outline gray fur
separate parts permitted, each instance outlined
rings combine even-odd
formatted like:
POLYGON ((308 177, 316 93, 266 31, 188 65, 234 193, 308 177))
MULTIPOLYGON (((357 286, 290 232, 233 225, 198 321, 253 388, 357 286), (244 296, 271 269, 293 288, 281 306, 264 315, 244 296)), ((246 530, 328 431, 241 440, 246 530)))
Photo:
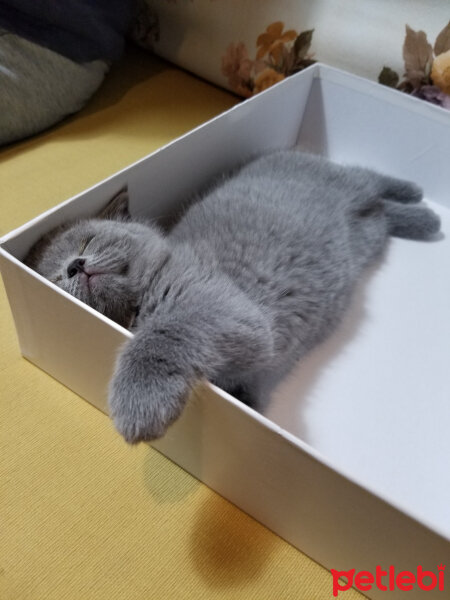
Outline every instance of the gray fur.
POLYGON ((306 353, 330 335, 340 321, 361 271, 381 257, 390 234, 415 239, 428 239, 440 229, 439 217, 420 203, 422 195, 418 186, 357 167, 342 167, 316 157, 289 150, 264 155, 218 181, 191 206, 167 236, 151 224, 132 221, 126 211, 126 193, 115 198, 99 218, 77 222, 51 232, 32 249, 26 262, 58 285, 125 326, 132 325, 135 335, 120 353, 110 387, 109 404, 117 429, 129 443, 161 437, 182 411, 192 385, 206 377, 258 410, 262 410, 274 385, 306 353), (69 277, 67 269, 77 257, 85 261, 83 271, 102 274, 93 277, 81 271, 69 277))

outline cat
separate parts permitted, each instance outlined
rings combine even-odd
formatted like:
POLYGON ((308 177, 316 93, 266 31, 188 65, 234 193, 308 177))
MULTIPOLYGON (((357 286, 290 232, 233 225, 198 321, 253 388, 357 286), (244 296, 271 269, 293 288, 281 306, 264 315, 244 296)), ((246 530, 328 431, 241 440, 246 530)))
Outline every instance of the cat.
POLYGON ((422 191, 415 184, 385 176, 361 167, 344 167, 296 150, 281 150, 263 154, 213 182, 205 193, 196 198, 167 234, 150 222, 130 217, 127 192, 122 190, 95 218, 76 221, 56 228, 35 244, 24 263, 63 289, 125 327, 130 327, 135 334, 119 354, 109 391, 109 406, 116 428, 130 444, 160 438, 181 413, 193 385, 205 377, 256 410, 263 410, 275 385, 305 354, 328 337, 339 323, 362 270, 377 261, 385 249, 390 235, 420 240, 431 238, 440 228, 440 218, 421 203, 422 191))

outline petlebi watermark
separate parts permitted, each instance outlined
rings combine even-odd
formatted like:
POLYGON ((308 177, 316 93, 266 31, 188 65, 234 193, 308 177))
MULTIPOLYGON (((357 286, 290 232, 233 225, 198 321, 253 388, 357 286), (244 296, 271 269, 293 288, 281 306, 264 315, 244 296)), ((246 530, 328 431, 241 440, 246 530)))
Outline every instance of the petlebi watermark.
POLYGON ((376 588, 382 591, 392 591, 396 590, 407 591, 418 589, 425 591, 437 590, 441 591, 445 591, 445 565, 439 564, 435 571, 425 569, 419 564, 415 572, 404 570, 396 570, 393 565, 383 569, 380 565, 376 566, 375 572, 367 571, 361 571, 357 572, 354 568, 347 571, 330 570, 333 578, 333 596, 337 597, 340 592, 344 592, 353 586, 360 591, 365 592, 376 588))

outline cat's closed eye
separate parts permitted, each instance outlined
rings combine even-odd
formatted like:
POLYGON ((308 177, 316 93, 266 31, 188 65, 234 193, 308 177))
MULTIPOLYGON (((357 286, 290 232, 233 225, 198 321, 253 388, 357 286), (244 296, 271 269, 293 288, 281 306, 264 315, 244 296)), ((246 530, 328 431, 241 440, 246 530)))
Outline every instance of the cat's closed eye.
POLYGON ((88 246, 94 238, 96 236, 92 235, 90 236, 88 236, 82 240, 80 246, 78 250, 78 254, 81 255, 85 252, 88 246))

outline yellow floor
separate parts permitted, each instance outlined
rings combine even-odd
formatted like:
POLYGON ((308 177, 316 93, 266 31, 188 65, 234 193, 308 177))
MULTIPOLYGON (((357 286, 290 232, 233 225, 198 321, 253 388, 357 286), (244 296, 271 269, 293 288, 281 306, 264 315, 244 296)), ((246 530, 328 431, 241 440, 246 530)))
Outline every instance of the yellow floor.
MULTIPOLYGON (((4 289, 0 288, 0 600, 54 600, 229 599, 332 599, 330 574, 146 445, 128 447, 112 428, 109 419, 20 356, 4 289)), ((52 206, 82 190, 234 104, 236 98, 134 49, 112 72, 101 90, 85 111, 42 135, 0 151, 0 236, 52 206)), ((361 598, 355 591, 346 592, 345 600, 361 598)))

